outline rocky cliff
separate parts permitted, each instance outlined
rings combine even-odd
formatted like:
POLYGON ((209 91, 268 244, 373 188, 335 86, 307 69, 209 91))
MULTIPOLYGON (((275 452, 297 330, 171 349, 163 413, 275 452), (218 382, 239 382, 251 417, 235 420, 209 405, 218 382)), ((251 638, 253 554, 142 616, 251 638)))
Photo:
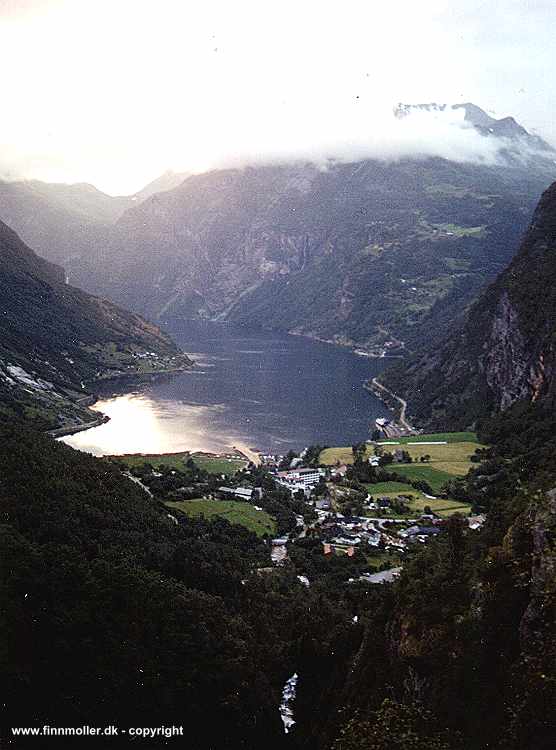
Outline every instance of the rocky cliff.
POLYGON ((385 379, 399 392, 405 394, 409 402, 409 413, 431 426, 456 425, 470 426, 478 417, 504 410, 522 400, 532 402, 542 401, 553 404, 556 386, 556 182, 543 195, 516 256, 507 268, 471 308, 463 325, 448 336, 440 346, 434 347, 423 356, 387 374, 385 379))

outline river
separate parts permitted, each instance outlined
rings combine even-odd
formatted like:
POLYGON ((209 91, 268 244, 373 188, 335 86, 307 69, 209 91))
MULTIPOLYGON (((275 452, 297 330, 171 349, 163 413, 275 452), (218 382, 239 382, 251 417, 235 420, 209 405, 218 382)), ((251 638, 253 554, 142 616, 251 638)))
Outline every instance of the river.
POLYGON ((358 356, 346 349, 300 337, 204 321, 187 321, 169 331, 179 345, 192 356, 196 365, 188 372, 138 386, 121 385, 119 392, 108 392, 92 407, 110 416, 110 422, 62 439, 71 446, 98 455, 133 453, 159 453, 185 450, 219 452, 234 446, 243 446, 278 453, 316 443, 328 445, 349 445, 369 437, 369 427, 376 417, 388 415, 388 410, 376 397, 363 389, 363 382, 383 370, 388 361, 358 356))

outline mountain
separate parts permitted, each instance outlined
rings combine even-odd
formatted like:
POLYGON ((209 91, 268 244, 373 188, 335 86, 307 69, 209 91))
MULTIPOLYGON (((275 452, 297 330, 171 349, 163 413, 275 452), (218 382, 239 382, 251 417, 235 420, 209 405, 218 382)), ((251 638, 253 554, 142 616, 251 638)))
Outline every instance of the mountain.
POLYGON ((104 236, 110 226, 119 219, 126 210, 142 202, 155 193, 178 187, 188 174, 168 171, 131 196, 109 196, 88 183, 67 184, 59 183, 48 183, 37 180, 17 181, 0 181, 0 219, 15 230, 28 245, 32 247, 41 255, 63 266, 72 277, 72 266, 78 259, 87 258, 90 253, 94 254, 96 245, 102 244, 104 236))
MULTIPOLYGON (((477 531, 459 515, 437 520, 442 533, 404 554, 402 571, 392 584, 373 585, 359 579, 358 566, 369 552, 325 557, 322 541, 309 533, 288 544, 288 562, 271 567, 269 541, 223 519, 192 518, 148 495, 111 460, 94 458, 5 419, 0 421, 1 599, 4 648, 0 649, 3 703, 0 730, 15 748, 37 745, 36 737, 14 736, 9 727, 33 728, 41 736, 40 747, 57 748, 60 743, 48 728, 120 727, 151 727, 147 747, 166 747, 182 726, 193 748, 303 750, 552 750, 556 742, 556 600, 555 591, 556 551, 556 422, 554 378, 556 188, 554 184, 543 196, 517 257, 471 310, 453 353, 469 370, 449 383, 453 393, 466 388, 468 404, 474 388, 491 387, 492 400, 476 411, 483 416, 476 468, 453 486, 488 516, 477 531), (284 683, 296 672, 296 697, 289 705, 294 723, 285 735, 278 712, 284 683)), ((162 348, 160 334, 139 320, 64 284, 62 270, 37 257, 7 227, 0 225, 0 273, 1 309, 0 341, 11 348, 9 365, 0 352, 0 392, 51 391, 40 373, 71 377, 73 365, 86 375, 118 333, 120 324, 162 348), (37 368, 23 373, 24 358, 37 368)), ((262 468, 254 468, 230 481, 254 481, 266 497, 274 484, 262 468)), ((121 731, 112 746, 135 746, 136 739, 121 731)), ((165 467, 147 467, 146 473, 158 481, 165 467)), ((425 399, 432 370, 420 380, 425 399)), ((166 469, 179 482, 187 475, 166 469)))
POLYGON ((462 327, 456 329, 439 345, 427 351, 425 355, 387 374, 386 379, 390 386, 408 400, 410 413, 421 423, 438 427, 448 425, 471 426, 479 417, 502 411, 521 401, 554 405, 556 390, 556 182, 543 195, 517 253, 508 267, 483 293, 470 310, 462 327))
MULTIPOLYGON (((511 116, 497 119, 491 116, 475 104, 469 102, 451 105, 433 103, 417 104, 409 104, 399 103, 394 110, 394 115, 401 120, 415 112, 444 113, 455 112, 463 109, 464 121, 486 137, 503 138, 529 147, 540 152, 546 152, 548 159, 553 158, 554 151, 548 143, 538 136, 530 133, 511 116)), ((537 155, 542 157, 541 153, 537 155)))
MULTIPOLYGON (((431 347, 426 356, 385 375, 386 382, 405 395, 423 426, 451 429, 477 422, 481 447, 474 457, 475 469, 449 485, 449 493, 473 503, 474 512, 486 514, 479 531, 470 530, 465 519, 454 516, 444 523, 444 533, 406 558, 401 574, 394 584, 364 591, 355 622, 361 633, 352 642, 328 651, 312 645, 301 656, 296 670, 306 678, 299 682, 295 707, 299 747, 339 750, 387 750, 410 747, 420 750, 550 750, 555 746, 556 660, 555 534, 556 530, 556 392, 554 335, 556 330, 556 182, 544 193, 515 259, 471 308, 465 322, 439 347, 431 347)), ((352 597, 358 597, 352 582, 352 597)))
POLYGON ((108 196, 87 183, 69 185, 33 181, 0 181, 0 220, 14 229, 29 246, 34 248, 39 254, 71 271, 72 260, 86 255, 94 244, 100 241, 104 228, 116 221, 126 209, 133 205, 131 198, 108 196))
POLYGON ((158 328, 134 314, 126 312, 105 300, 98 299, 64 283, 64 270, 38 257, 9 227, 0 222, 0 413, 3 418, 18 415, 42 428, 65 428, 93 421, 94 415, 84 407, 93 400, 90 388, 95 381, 121 376, 136 376, 185 367, 191 362, 158 328))
POLYGON ((541 193, 556 175, 553 151, 538 155, 518 141, 525 161, 519 162, 517 142, 494 136, 501 149, 499 164, 460 163, 438 158, 418 158, 387 161, 367 160, 351 163, 272 165, 222 170, 191 176, 176 188, 156 194, 125 212, 103 237, 71 264, 71 278, 89 291, 100 294, 156 320, 198 316, 284 330, 373 350, 416 348, 449 325, 455 310, 460 312, 505 267, 541 193))
POLYGON ((179 173, 168 170, 149 183, 143 188, 131 197, 131 200, 135 202, 141 202, 157 193, 164 192, 176 188, 186 180, 190 173, 179 173))

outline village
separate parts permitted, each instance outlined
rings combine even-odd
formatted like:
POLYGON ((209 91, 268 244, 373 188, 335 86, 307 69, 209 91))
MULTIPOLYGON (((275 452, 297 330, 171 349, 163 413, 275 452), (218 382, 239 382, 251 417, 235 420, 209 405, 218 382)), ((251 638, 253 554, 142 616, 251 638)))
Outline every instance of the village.
MULTIPOLYGON (((479 445, 473 433, 412 434, 393 437, 386 430, 354 446, 338 447, 310 446, 299 452, 291 450, 285 455, 234 450, 217 456, 206 454, 128 455, 110 459, 125 464, 127 475, 165 506, 174 523, 185 523, 188 516, 218 517, 245 527, 266 541, 273 566, 282 566, 296 556, 298 569, 300 550, 310 548, 313 555, 320 549, 320 559, 344 558, 345 565, 332 565, 332 569, 354 570, 359 580, 378 583, 390 580, 399 573, 407 556, 443 532, 456 513, 470 531, 478 529, 486 519, 482 514, 473 514, 471 504, 457 492, 457 480, 468 472, 484 447, 479 445)), ((310 580, 303 574, 304 584, 310 580)))
MULTIPOLYGON (((368 441, 351 449, 352 455, 350 463, 336 461, 334 465, 318 465, 327 452, 322 450, 316 458, 314 449, 306 449, 298 455, 260 454, 261 466, 272 478, 276 485, 302 501, 314 517, 307 522, 306 515, 296 514, 296 524, 292 531, 271 539, 272 549, 271 556, 274 564, 281 565, 288 560, 288 546, 303 538, 319 539, 324 556, 344 555, 351 558, 359 550, 369 561, 370 570, 359 577, 371 583, 380 583, 391 580, 401 571, 403 557, 416 545, 423 544, 442 532, 452 512, 459 512, 471 531, 479 528, 485 520, 484 515, 471 515, 469 506, 454 504, 452 509, 449 499, 442 502, 444 513, 435 512, 431 506, 438 502, 438 497, 418 491, 410 484, 389 483, 403 488, 397 492, 380 493, 388 483, 380 482, 363 484, 357 480, 355 467, 363 462, 370 468, 368 478, 380 477, 381 468, 412 463, 411 458, 403 446, 387 441, 368 441), (415 499, 417 493, 430 502, 420 508, 415 499), (361 487, 367 490, 362 496, 361 487)), ((218 487, 218 496, 256 503, 264 496, 262 487, 218 487)), ((448 445, 447 441, 420 441, 420 445, 448 445)), ((431 456, 424 452, 418 464, 429 464, 431 456)))

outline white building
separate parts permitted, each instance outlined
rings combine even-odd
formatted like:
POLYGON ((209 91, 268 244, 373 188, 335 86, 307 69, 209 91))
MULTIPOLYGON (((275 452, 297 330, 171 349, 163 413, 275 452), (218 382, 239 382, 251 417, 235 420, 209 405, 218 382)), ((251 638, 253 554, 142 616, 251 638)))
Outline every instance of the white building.
POLYGON ((226 495, 230 495, 244 501, 251 501, 253 494, 253 488, 247 487, 239 487, 235 488, 223 487, 219 487, 218 491, 226 495))
POLYGON ((297 468, 278 472, 277 476, 280 483, 287 485, 297 485, 301 488, 306 489, 315 486, 325 474, 324 470, 319 468, 297 468))

